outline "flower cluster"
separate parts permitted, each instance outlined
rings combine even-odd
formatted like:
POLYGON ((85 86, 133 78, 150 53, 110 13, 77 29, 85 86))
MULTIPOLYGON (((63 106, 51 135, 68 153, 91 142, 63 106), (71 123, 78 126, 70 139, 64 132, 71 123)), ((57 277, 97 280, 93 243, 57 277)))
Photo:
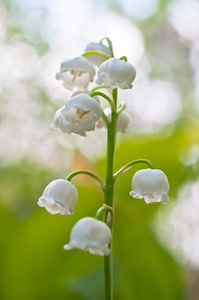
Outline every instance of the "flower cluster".
MULTIPOLYGON (((60 81, 65 88, 73 91, 72 95, 66 101, 62 107, 57 110, 51 125, 52 130, 62 129, 62 132, 77 134, 85 137, 87 132, 95 130, 95 128, 106 128, 112 135, 110 143, 111 144, 112 155, 111 160, 114 156, 114 151, 115 135, 116 131, 125 133, 129 123, 129 115, 124 111, 126 104, 122 103, 117 107, 117 88, 124 89, 130 89, 134 86, 132 84, 136 76, 135 68, 127 61, 127 57, 115 58, 113 54, 112 44, 107 37, 108 47, 102 43, 88 43, 84 55, 64 60, 61 64, 59 72, 56 75, 56 79, 60 81), (100 106, 99 96, 108 101, 109 106, 104 109, 100 106), (96 73, 97 75, 96 81, 97 85, 91 90, 88 89, 89 83, 94 81, 96 73), (98 92, 101 89, 106 90, 107 93, 98 92)), ((72 215, 79 196, 76 188, 70 181, 74 175, 85 174, 92 176, 101 186, 106 194, 106 185, 110 186, 114 180, 135 163, 142 162, 148 163, 150 169, 143 169, 136 172, 132 180, 132 190, 129 194, 135 198, 144 198, 145 203, 160 202, 165 205, 169 200, 168 194, 169 186, 168 180, 165 174, 161 171, 153 168, 151 162, 144 160, 138 160, 126 165, 114 174, 108 174, 106 184, 94 174, 88 171, 77 171, 69 175, 66 180, 62 179, 58 179, 51 182, 45 189, 42 196, 38 199, 38 205, 45 208, 50 214, 72 215), (111 178, 110 182, 107 181, 111 178)), ((103 207, 98 210, 95 218, 87 217, 79 220, 74 226, 71 232, 70 241, 64 248, 66 250, 77 248, 99 255, 109 255, 114 217, 114 211, 113 207, 107 206, 106 201, 103 207), (99 215, 106 210, 108 210, 106 222, 99 221, 99 215)))
MULTIPOLYGON (((93 254, 102 255, 109 255, 110 253, 108 246, 111 240, 111 229, 103 222, 92 218, 86 217, 78 221, 73 228, 70 237, 70 243, 64 246, 64 250, 69 250, 74 248, 78 248, 93 254)), ((135 173, 132 182, 132 190, 129 195, 139 199, 144 198, 146 203, 159 202, 166 205, 169 201, 168 193, 169 187, 168 179, 165 174, 160 170, 155 169, 141 169, 135 173)), ((51 182, 45 189, 42 196, 39 198, 38 205, 46 208, 46 210, 52 214, 60 213, 62 215, 70 215, 74 213, 74 209, 73 208, 77 202, 77 198, 78 196, 76 188, 68 180, 59 179, 51 182)))
MULTIPOLYGON (((69 250, 73 248, 78 248, 83 250, 88 251, 93 254, 102 255, 110 255, 110 250, 108 246, 111 240, 111 231, 108 225, 101 221, 91 218, 87 217, 79 220, 75 225, 72 230, 69 244, 65 245, 64 248, 65 250, 69 250)), ((38 205, 41 207, 45 207, 48 212, 52 214, 60 213, 62 215, 70 215, 74 213, 74 209, 73 208, 77 202, 78 198, 78 194, 75 186, 68 181, 62 179, 58 179, 51 182, 45 189, 42 196, 38 199, 38 205)))
MULTIPOLYGON (((111 111, 103 111, 96 97, 88 96, 93 93, 87 89, 90 82, 93 82, 96 74, 96 67, 99 67, 97 74, 96 83, 108 89, 114 89, 118 87, 122 89, 132 89, 132 82, 134 81, 136 74, 135 68, 128 62, 113 57, 112 49, 101 43, 89 43, 84 51, 86 51, 82 56, 78 56, 71 59, 68 58, 61 62, 60 69, 56 74, 56 79, 62 82, 62 85, 69 90, 73 90, 72 96, 65 102, 64 106, 57 110, 55 114, 53 123, 51 125, 51 129, 55 130, 59 128, 64 132, 77 134, 82 136, 86 136, 86 132, 94 130, 96 123, 102 115, 101 121, 98 123, 97 128, 106 127, 106 123, 103 120, 103 116, 108 113, 108 118, 111 119, 111 111)), ((118 131, 125 132, 129 122, 127 114, 123 113, 118 119, 119 120, 118 131)), ((114 102, 111 98, 110 101, 114 102)))

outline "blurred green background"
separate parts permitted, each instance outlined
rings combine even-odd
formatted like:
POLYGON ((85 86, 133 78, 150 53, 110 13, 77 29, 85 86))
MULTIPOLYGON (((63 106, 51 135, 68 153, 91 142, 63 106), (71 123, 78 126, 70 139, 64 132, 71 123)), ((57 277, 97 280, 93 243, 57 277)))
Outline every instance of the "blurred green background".
POLYGON ((84 176, 79 176, 73 180, 78 190, 79 200, 75 208, 75 214, 71 216, 50 215, 46 210, 38 207, 37 202, 47 184, 54 179, 63 178, 76 169, 89 169, 104 178, 105 164, 106 130, 97 130, 84 138, 50 131, 49 127, 55 112, 67 100, 68 92, 53 78, 62 59, 82 54, 86 45, 90 41, 98 42, 103 36, 108 36, 112 39, 116 57, 126 55, 137 70, 137 77, 132 91, 119 91, 120 101, 126 101, 131 120, 127 134, 118 136, 115 166, 115 171, 133 159, 144 158, 151 160, 156 168, 163 170, 168 177, 171 186, 169 194, 171 201, 167 206, 156 204, 146 205, 144 201, 135 199, 129 196, 132 177, 138 166, 123 175, 117 181, 115 194, 116 200, 116 214, 113 243, 114 271, 114 300, 195 300, 199 299, 199 153, 199 35, 199 2, 195 0, 170 1, 162 0, 144 0, 141 5, 137 0, 119 0, 99 1, 95 0, 51 1, 39 0, 32 2, 28 0, 0 0, 0 141, 0 300, 47 300, 55 299, 88 300, 103 300, 103 258, 79 250, 63 251, 63 245, 68 242, 71 228, 82 217, 95 215, 96 211, 102 204, 102 193, 96 183, 84 176))

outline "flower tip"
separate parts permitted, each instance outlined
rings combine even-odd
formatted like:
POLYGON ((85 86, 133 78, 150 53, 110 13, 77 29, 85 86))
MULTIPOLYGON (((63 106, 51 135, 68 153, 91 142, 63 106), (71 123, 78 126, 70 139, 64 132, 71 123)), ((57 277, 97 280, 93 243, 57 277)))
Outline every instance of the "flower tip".
POLYGON ((61 74, 60 73, 62 72, 57 72, 55 76, 56 80, 61 80, 61 74))
POLYGON ((44 205, 42 201, 42 197, 39 198, 37 203, 39 207, 44 207, 44 205))
POLYGON ((104 250, 104 254, 105 256, 109 256, 110 254, 110 248, 106 248, 108 249, 104 250))
POLYGON ((164 196, 162 196, 161 202, 164 206, 165 205, 170 201, 170 198, 166 195, 164 196))
POLYGON ((73 247, 68 244, 65 244, 63 247, 64 250, 71 250, 73 247))
POLYGON ((61 215, 72 215, 76 212, 75 211, 74 209, 69 207, 65 207, 65 209, 63 208, 60 212, 61 215))
POLYGON ((57 127, 52 123, 51 123, 50 127, 51 131, 52 129, 53 131, 57 129, 57 127))

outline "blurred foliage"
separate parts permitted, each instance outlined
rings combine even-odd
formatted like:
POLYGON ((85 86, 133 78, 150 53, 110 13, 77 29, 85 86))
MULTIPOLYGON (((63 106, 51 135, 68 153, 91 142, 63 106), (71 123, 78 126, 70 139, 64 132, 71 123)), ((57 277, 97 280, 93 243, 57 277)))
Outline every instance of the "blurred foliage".
MULTIPOLYGON (((102 194, 99 188, 89 182, 78 186, 76 181, 79 194, 79 200, 75 208, 75 215, 69 216, 51 215, 37 206, 36 200, 46 185, 57 176, 50 170, 26 161, 22 161, 12 166, 3 166, 1 174, 0 194, 1 200, 1 225, 0 229, 1 245, 1 299, 7 300, 24 299, 37 300, 70 298, 71 299, 94 299, 99 300, 103 299, 103 258, 86 253, 80 250, 75 250, 67 252, 63 251, 63 245, 68 242, 70 230, 77 220, 85 216, 94 216, 96 211, 102 204, 102 194)), ((143 200, 134 199, 128 195, 131 188, 131 179, 133 174, 137 167, 121 176, 116 183, 116 218, 114 232, 113 250, 114 256, 114 299, 144 299, 180 300, 185 299, 185 289, 180 268, 171 256, 161 245, 154 234, 151 223, 157 211, 165 209, 161 204, 146 205, 143 200)), ((190 143, 192 139, 190 132, 178 131, 171 136, 160 139, 151 139, 146 142, 143 138, 128 137, 117 149, 116 158, 116 169, 133 158, 144 157, 153 161, 155 167, 163 169, 170 179, 171 189, 170 195, 172 200, 176 195, 178 188, 187 178, 187 173, 190 178, 195 176, 193 171, 182 166, 179 161, 178 157, 185 144, 190 143)), ((105 169, 105 159, 96 162, 95 169, 98 174, 103 174, 105 169)))
POLYGON ((32 45, 37 52, 41 55, 46 53, 49 49, 49 42, 46 36, 45 27, 45 23, 47 15, 47 9, 45 5, 40 3, 34 3, 23 1, 22 4, 20 0, 1 0, 0 5, 6 9, 8 15, 9 23, 9 27, 7 31, 7 37, 9 42, 14 36, 19 38, 19 35, 22 40, 28 44, 32 45), (27 10, 29 12, 27 15, 27 10))

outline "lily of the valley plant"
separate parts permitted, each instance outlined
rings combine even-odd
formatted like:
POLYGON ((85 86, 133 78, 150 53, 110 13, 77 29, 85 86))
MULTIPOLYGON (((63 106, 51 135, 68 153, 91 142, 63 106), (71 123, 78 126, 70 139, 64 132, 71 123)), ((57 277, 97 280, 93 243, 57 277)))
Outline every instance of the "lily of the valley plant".
POLYGON ((70 215, 74 213, 74 207, 78 199, 77 188, 70 182, 74 176, 81 174, 89 175, 98 182, 104 192, 104 204, 96 213, 95 217, 86 216, 75 224, 70 235, 70 240, 68 244, 64 245, 65 250, 76 248, 84 250, 96 255, 104 256, 105 292, 105 300, 113 300, 112 271, 112 252, 111 241, 115 215, 114 206, 114 185, 117 178, 136 164, 143 163, 147 165, 147 169, 141 169, 134 174, 132 181, 132 190, 129 194, 135 198, 142 199, 147 203, 160 202, 163 204, 167 204, 169 200, 168 194, 169 186, 168 180, 165 174, 161 171, 153 168, 152 163, 145 159, 141 159, 129 162, 114 174, 113 172, 116 138, 117 132, 125 133, 129 123, 129 115, 125 111, 126 105, 123 101, 118 105, 117 93, 118 89, 130 89, 134 86, 132 84, 136 76, 135 68, 128 62, 126 57, 115 58, 113 52, 112 43, 109 38, 104 38, 98 43, 89 43, 86 48, 85 52, 80 56, 66 59, 61 63, 60 69, 56 75, 56 79, 61 81, 65 88, 73 91, 72 95, 65 103, 55 114, 51 127, 54 130, 61 129, 63 133, 72 134, 77 134, 86 137, 87 131, 94 131, 96 127, 100 128, 104 127, 107 131, 107 153, 106 176, 105 180, 100 179, 96 174, 86 170, 78 170, 68 175, 66 179, 58 179, 51 182, 45 189, 42 196, 39 198, 38 205, 46 208, 47 211, 52 214, 70 215), (104 110, 100 105, 99 97, 104 98, 107 102, 107 106, 104 110), (89 91, 89 83, 95 80, 97 85, 89 91), (106 39, 107 45, 103 44, 106 39))

